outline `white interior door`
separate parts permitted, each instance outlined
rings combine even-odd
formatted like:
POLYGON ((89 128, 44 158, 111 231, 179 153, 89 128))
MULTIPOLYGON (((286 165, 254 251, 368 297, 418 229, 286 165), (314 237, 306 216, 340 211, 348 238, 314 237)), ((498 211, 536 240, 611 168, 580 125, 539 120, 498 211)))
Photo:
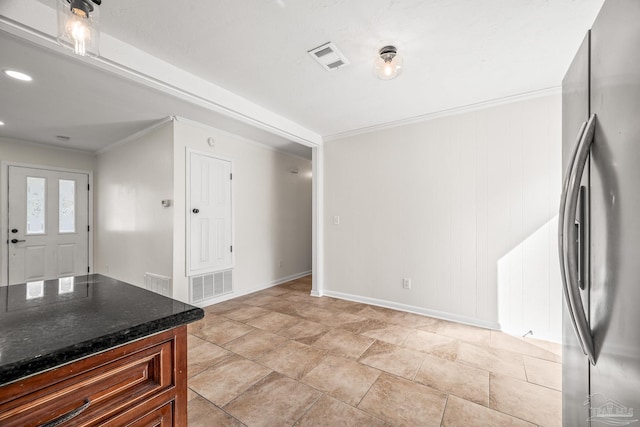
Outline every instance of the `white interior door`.
POLYGON ((88 174, 84 174, 14 166, 9 166, 8 221, 9 228, 8 239, 8 262, 9 284, 23 283, 28 281, 45 280, 67 276, 87 274, 89 263, 89 220, 88 216, 89 202, 88 174))
POLYGON ((192 152, 189 157, 189 172, 188 183, 189 201, 187 215, 189 227, 189 237, 187 258, 187 275, 190 276, 232 267, 232 219, 231 196, 231 162, 192 152))

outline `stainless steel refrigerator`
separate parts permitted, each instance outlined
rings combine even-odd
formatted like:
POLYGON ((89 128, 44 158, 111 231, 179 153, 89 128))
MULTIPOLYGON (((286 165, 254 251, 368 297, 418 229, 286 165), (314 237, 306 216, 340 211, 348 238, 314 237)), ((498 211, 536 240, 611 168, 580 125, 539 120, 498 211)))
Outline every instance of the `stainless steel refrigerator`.
POLYGON ((563 81, 563 191, 560 205, 559 230, 560 259, 565 299, 563 318, 563 425, 568 426, 640 425, 640 298, 640 0, 607 0, 574 59, 563 81))

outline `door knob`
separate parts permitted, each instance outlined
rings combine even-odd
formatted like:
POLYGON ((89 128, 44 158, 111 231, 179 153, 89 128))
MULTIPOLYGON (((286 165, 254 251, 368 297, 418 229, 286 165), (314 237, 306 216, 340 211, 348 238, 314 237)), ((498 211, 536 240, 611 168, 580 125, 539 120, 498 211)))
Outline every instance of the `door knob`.
POLYGON ((12 238, 11 243, 15 244, 19 242, 24 242, 27 240, 23 240, 13 239, 12 238))
POLYGON ((191 211, 195 214, 199 213, 199 209, 195 208, 191 211))

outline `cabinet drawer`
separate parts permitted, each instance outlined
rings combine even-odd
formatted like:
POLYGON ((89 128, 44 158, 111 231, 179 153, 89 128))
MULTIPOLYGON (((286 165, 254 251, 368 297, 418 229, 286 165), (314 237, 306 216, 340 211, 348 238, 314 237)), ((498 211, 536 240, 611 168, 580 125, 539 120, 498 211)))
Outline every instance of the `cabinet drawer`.
POLYGON ((174 386, 173 348, 175 341, 167 341, 127 355, 116 360, 85 371, 51 385, 37 389, 38 377, 26 379, 23 385, 24 389, 35 391, 0 405, 0 425, 25 427, 43 424, 73 412, 84 406, 87 407, 67 424, 71 425, 84 426, 93 425, 148 399, 174 386))
POLYGON ((174 415, 173 406, 173 402, 169 402, 158 408, 151 410, 145 407, 135 408, 126 412, 115 418, 111 419, 102 426, 104 427, 119 427, 123 426, 130 427, 166 427, 173 426, 173 419, 174 415))

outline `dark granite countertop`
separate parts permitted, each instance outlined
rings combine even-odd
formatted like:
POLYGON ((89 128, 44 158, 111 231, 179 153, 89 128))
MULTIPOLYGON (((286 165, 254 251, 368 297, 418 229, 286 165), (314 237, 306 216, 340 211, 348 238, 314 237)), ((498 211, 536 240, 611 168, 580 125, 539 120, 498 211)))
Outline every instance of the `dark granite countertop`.
POLYGON ((0 386, 16 380, 152 334, 201 319, 204 315, 203 310, 149 291, 102 275, 94 274, 84 276, 0 287, 0 386))

